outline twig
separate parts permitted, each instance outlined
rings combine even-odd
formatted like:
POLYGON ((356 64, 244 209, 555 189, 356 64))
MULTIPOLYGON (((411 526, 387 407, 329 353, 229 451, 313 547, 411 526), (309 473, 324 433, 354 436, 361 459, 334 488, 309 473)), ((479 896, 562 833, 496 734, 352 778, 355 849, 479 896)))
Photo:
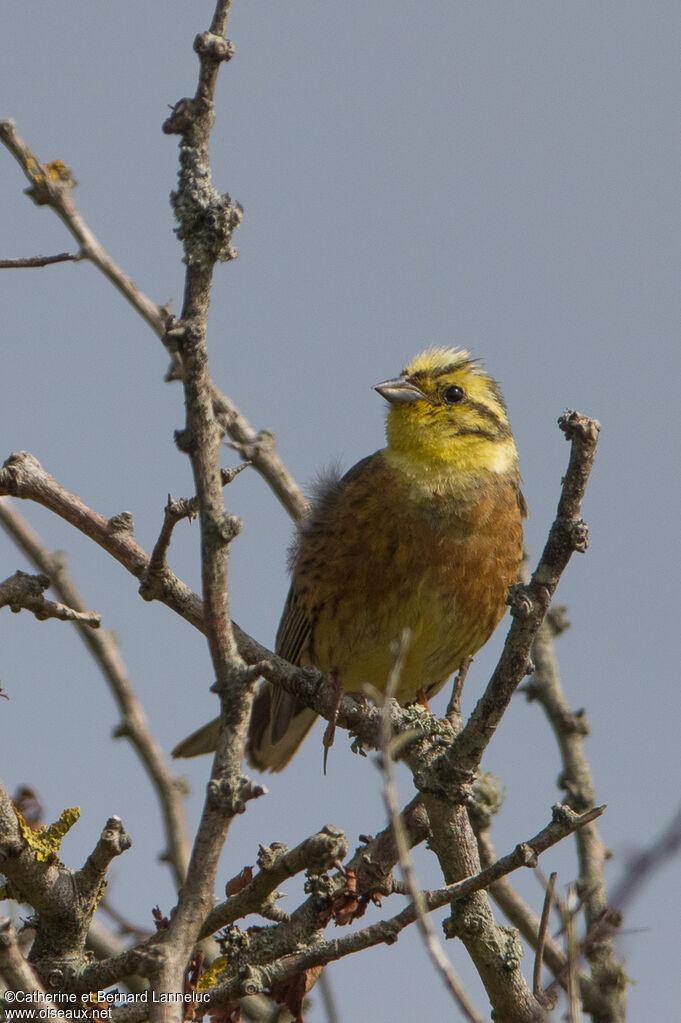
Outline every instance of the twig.
POLYGON ((469 656, 464 659, 454 680, 452 692, 446 711, 445 717, 453 727, 455 734, 459 733, 463 724, 461 710, 461 702, 463 693, 463 689, 468 673, 473 662, 473 657, 469 656))
MULTIPOLYGON (((550 615, 538 631, 532 647, 535 672, 524 688, 528 698, 539 702, 549 721, 559 747, 563 767, 559 783, 567 792, 567 803, 578 811, 594 804, 594 785, 585 752, 585 739, 590 730, 583 711, 572 712, 564 695, 558 671, 553 640, 554 620, 550 615)), ((609 909, 605 884, 605 865, 608 854, 595 822, 576 835, 579 866, 578 891, 584 906, 587 933, 584 948, 596 987, 609 1005, 613 1019, 625 1019, 627 976, 623 965, 616 955, 614 937, 614 916, 609 909)))
MULTIPOLYGON (((390 719, 385 714, 382 721, 381 742, 381 766, 384 777, 384 801, 394 833, 402 871, 414 909, 418 928, 422 936, 427 953, 464 1017, 473 1023, 482 1023, 482 1018, 477 1011, 451 965, 428 920, 424 896, 416 877, 402 824, 392 763, 390 719)), ((393 698, 397 689, 407 654, 410 636, 406 629, 402 634, 391 670, 388 677, 383 697, 383 705, 393 698)))
MULTIPOLYGON (((142 317, 175 357, 167 338, 166 328, 170 310, 168 306, 159 306, 146 296, 115 262, 103 247, 85 221, 72 198, 73 178, 60 160, 43 165, 36 160, 27 144, 19 137, 13 120, 0 121, 0 139, 16 159, 31 184, 27 192, 36 204, 51 207, 81 246, 81 251, 74 259, 88 259, 99 269, 142 317)), ((273 434, 268 431, 256 431, 232 401, 224 395, 211 383, 214 412, 240 451, 250 460, 292 517, 297 520, 304 514, 307 504, 302 492, 276 451, 273 434)), ((181 378, 182 371, 178 366, 178 373, 171 376, 181 378)))
MULTIPOLYGON (((308 950, 281 955, 274 939, 277 929, 266 932, 266 941, 259 941, 259 935, 253 935, 249 949, 249 968, 239 976, 224 982, 213 989, 206 1005, 208 1009, 235 998, 269 989, 273 983, 292 973, 312 967, 326 964, 379 944, 393 944, 402 930, 418 920, 415 908, 412 902, 397 915, 340 938, 322 942, 316 939, 308 950)), ((553 821, 529 841, 518 845, 512 852, 477 874, 447 887, 421 893, 426 913, 464 899, 521 866, 534 865, 538 855, 601 813, 601 807, 582 815, 575 815, 566 807, 555 807, 553 821)), ((291 944, 293 949, 300 945, 300 933, 291 934, 291 944)))
POLYGON ((550 913, 557 874, 555 871, 550 874, 545 894, 537 941, 537 947, 535 957, 533 976, 533 992, 536 996, 540 994, 542 989, 541 984, 541 978, 544 950, 547 936, 550 913))
MULTIPOLYGON (((122 720, 115 732, 116 736, 128 739, 140 758, 156 790, 163 816, 167 847, 161 859, 170 864, 177 887, 182 883, 189 857, 189 841, 184 803, 185 788, 183 783, 171 770, 165 756, 153 737, 144 712, 130 680, 114 635, 106 629, 94 631, 76 622, 77 631, 102 672, 122 716, 122 720)), ((27 523, 8 499, 0 498, 0 524, 34 565, 49 578, 53 589, 62 600, 70 606, 80 610, 84 602, 68 573, 63 556, 49 552, 38 535, 27 523)))
MULTIPOLYGON (((214 881, 221 851, 233 818, 245 810, 247 801, 266 792, 241 774, 255 681, 258 674, 245 663, 239 651, 230 616, 228 577, 230 546, 242 523, 225 511, 220 461, 223 431, 214 414, 212 389, 208 366, 207 326, 210 295, 216 263, 233 260, 232 234, 241 221, 241 208, 227 195, 220 195, 211 183, 209 143, 214 120, 214 93, 221 64, 231 58, 234 49, 225 36, 232 0, 217 0, 210 28, 196 37, 193 45, 199 59, 199 76, 195 97, 178 102, 162 127, 165 133, 179 135, 179 182, 170 199, 179 224, 178 237, 182 240, 186 267, 182 312, 179 320, 167 320, 165 338, 180 358, 186 410, 186 427, 176 438, 179 448, 188 455, 193 475, 199 515, 204 629, 216 681, 213 688, 221 700, 221 727, 206 798, 184 882, 173 915, 158 940, 165 958, 152 982, 159 991, 181 991, 185 967, 201 927, 213 904, 214 881)), ((151 1005, 150 1023, 182 1018, 182 1009, 151 1005)))
POLYGON ((577 981, 577 968, 580 952, 579 943, 576 935, 575 916, 568 905, 561 899, 556 900, 560 910, 566 935, 567 957, 566 980, 566 988, 568 1004, 568 1023, 580 1023, 581 1017, 581 1009, 579 999, 579 991, 577 981))
POLYGON ((36 204, 49 206, 63 222, 80 246, 80 257, 92 261, 118 290, 136 309, 156 332, 162 332, 168 311, 152 303, 121 270, 108 255, 81 216, 72 198, 71 193, 76 183, 71 173, 61 160, 43 164, 36 160, 26 143, 19 137, 13 120, 2 120, 0 124, 0 139, 19 163, 30 184, 27 194, 36 204))
POLYGON ((86 960, 84 952, 88 929, 99 900, 108 866, 112 859, 126 851, 131 844, 119 818, 109 818, 92 854, 80 870, 69 869, 59 860, 56 850, 66 826, 50 828, 46 834, 31 835, 20 822, 12 802, 0 782, 0 855, 2 870, 10 885, 12 897, 33 907, 36 912, 34 940, 31 951, 31 962, 41 978, 51 977, 59 987, 74 970, 86 960))
POLYGON ((314 872, 321 874, 344 859, 347 854, 347 841, 343 833, 328 825, 323 830, 302 842, 294 849, 261 846, 258 857, 260 871, 244 888, 213 909, 206 919, 199 933, 199 938, 203 938, 253 912, 259 912, 282 882, 302 871, 314 867, 314 872))
POLYGON ((307 502, 299 486, 277 453, 274 433, 269 430, 255 431, 232 401, 219 391, 213 383, 212 388, 213 407, 217 417, 232 440, 232 445, 244 459, 251 463, 266 481, 294 521, 300 521, 307 510, 307 502))
MULTIPOLYGON (((185 518, 191 521, 199 515, 199 505, 197 496, 174 500, 169 493, 164 512, 164 520, 156 543, 154 547, 145 572, 145 579, 163 577, 168 570, 167 557, 173 532, 176 525, 185 518)), ((237 467, 229 470, 221 469, 221 477, 222 485, 226 486, 234 480, 239 473, 249 466, 250 462, 245 462, 237 467)))
POLYGON ((152 552, 146 571, 147 576, 159 576, 167 571, 167 556, 171 541, 172 534, 176 524, 185 518, 192 520, 198 515, 198 502, 196 497, 186 499, 174 500, 169 493, 164 512, 164 519, 159 536, 152 552))
POLYGON ((114 858, 120 855, 130 848, 132 843, 123 826, 119 816, 115 815, 108 819, 95 848, 88 858, 84 866, 74 874, 74 880, 80 897, 94 898, 98 901, 101 896, 102 887, 109 865, 114 858))
MULTIPOLYGON (((514 889, 507 878, 502 878, 490 885, 489 893, 507 918, 519 931, 532 948, 537 949, 540 920, 514 889)), ((566 963, 566 959, 561 948, 548 934, 544 946, 544 959, 555 976, 562 976, 566 963)), ((486 867, 497 861, 498 856, 491 840, 488 829, 477 831, 478 846, 483 867, 486 867)), ((588 978, 583 978, 588 986, 588 978)))
POLYGON ((69 261, 79 261, 82 257, 81 255, 65 252, 51 256, 42 256, 6 258, 0 260, 0 269, 21 268, 30 268, 43 267, 54 264, 69 261))
POLYGON ((582 500, 595 456, 600 426, 598 421, 573 412, 566 412, 559 420, 560 427, 571 446, 569 463, 563 482, 556 516, 538 565, 528 585, 518 584, 514 587, 510 602, 513 621, 499 662, 482 697, 478 702, 465 726, 453 743, 446 759, 461 770, 476 769, 518 685, 530 669, 530 652, 533 640, 547 612, 559 580, 573 552, 586 550, 588 534, 587 527, 580 517, 582 500))
POLYGON ((93 629, 98 629, 101 624, 101 616, 94 612, 78 610, 68 606, 45 599, 43 593, 50 585, 50 578, 45 575, 30 575, 18 570, 14 575, 0 583, 0 608, 7 606, 15 613, 23 609, 29 610, 39 620, 55 619, 76 622, 93 629))

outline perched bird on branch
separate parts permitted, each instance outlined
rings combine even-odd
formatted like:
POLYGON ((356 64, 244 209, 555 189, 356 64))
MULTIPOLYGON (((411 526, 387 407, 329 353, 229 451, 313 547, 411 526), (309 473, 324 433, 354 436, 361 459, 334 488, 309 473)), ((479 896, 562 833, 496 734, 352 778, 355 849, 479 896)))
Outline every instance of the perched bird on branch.
MULTIPOLYGON (((504 614, 508 587, 517 580, 522 548, 522 519, 528 513, 520 488, 517 452, 499 386, 464 349, 431 348, 416 356, 398 377, 375 385, 375 389, 389 404, 386 447, 361 460, 341 478, 328 475, 320 484, 290 552, 291 585, 276 638, 276 653, 296 665, 312 664, 338 682, 349 693, 368 685, 383 691, 394 657, 394 644, 408 628, 409 644, 396 696, 403 705, 434 696, 466 658, 483 647, 504 614)), ((317 716, 288 693, 264 681, 255 696, 247 750, 250 763, 261 770, 281 770, 293 757, 317 716)), ((172 753, 187 758, 216 749, 218 718, 187 738, 172 753)))

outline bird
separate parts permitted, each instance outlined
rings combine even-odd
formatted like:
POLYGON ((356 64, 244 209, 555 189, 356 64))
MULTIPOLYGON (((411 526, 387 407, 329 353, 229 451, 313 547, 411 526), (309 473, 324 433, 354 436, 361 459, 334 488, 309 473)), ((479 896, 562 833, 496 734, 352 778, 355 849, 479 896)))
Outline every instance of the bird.
MULTIPOLYGON (((465 348, 430 347, 416 356, 397 377, 376 384, 373 389, 387 401, 386 446, 361 460, 342 476, 335 470, 322 475, 290 549, 291 583, 276 637, 275 652, 296 666, 313 665, 353 694, 368 686, 383 692, 393 663, 395 644, 408 629, 409 642, 395 695, 402 706, 431 699, 462 664, 485 644, 504 615, 509 586, 518 580, 527 507, 522 493, 517 452, 500 386, 465 348)), ((314 723, 317 715, 288 692, 262 681, 254 699, 246 753, 252 767, 278 772, 290 762, 314 723)), ((216 719, 179 743, 172 755, 187 758, 216 749, 220 719, 216 719)))

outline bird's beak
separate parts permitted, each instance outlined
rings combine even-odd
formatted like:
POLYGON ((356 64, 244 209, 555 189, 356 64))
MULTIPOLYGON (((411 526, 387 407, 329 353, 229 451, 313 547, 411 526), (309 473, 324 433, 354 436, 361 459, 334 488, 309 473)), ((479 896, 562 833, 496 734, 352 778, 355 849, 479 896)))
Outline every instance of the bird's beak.
POLYGON ((374 389, 392 405, 413 402, 425 398, 424 394, 407 376, 401 376, 374 385, 374 389))

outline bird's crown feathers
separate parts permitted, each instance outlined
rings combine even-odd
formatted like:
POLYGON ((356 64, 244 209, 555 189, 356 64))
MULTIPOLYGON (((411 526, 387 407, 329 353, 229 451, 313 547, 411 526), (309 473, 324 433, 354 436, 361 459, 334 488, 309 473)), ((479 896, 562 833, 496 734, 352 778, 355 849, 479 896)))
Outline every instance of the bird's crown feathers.
POLYGON ((433 346, 426 349, 414 357, 408 365, 402 370, 403 375, 412 375, 416 373, 439 373, 462 368, 469 365, 472 370, 481 368, 479 360, 474 359, 468 350, 458 347, 443 347, 433 346))

